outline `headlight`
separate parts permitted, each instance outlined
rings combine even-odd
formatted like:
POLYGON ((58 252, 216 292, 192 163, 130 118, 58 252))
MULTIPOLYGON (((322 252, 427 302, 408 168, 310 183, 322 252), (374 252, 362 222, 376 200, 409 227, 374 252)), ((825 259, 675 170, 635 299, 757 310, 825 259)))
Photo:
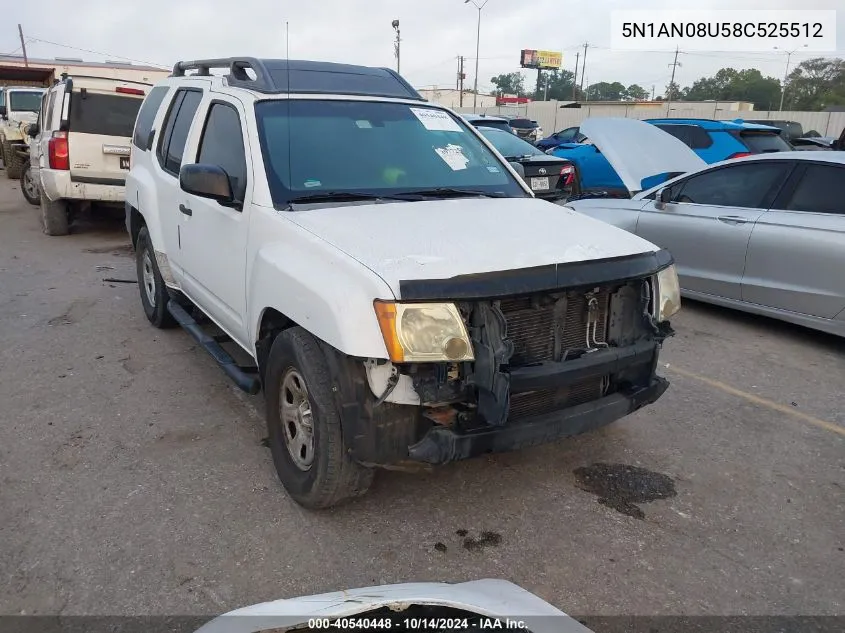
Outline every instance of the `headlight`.
POLYGON ((399 363, 404 362, 454 362, 474 360, 471 342, 460 314, 456 306, 451 303, 408 303, 377 301, 374 304, 380 327, 391 361, 399 363))
POLYGON ((658 304, 657 317, 658 321, 663 321, 674 315, 680 310, 681 304, 680 288, 675 264, 673 264, 657 273, 657 294, 658 304))

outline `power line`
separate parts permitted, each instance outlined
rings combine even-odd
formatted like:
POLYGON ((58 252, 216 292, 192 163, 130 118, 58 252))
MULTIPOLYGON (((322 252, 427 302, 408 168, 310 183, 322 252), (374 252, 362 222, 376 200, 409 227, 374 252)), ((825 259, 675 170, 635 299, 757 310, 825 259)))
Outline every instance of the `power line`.
POLYGON ((89 53, 105 56, 107 58, 126 60, 132 62, 144 64, 151 66, 156 66, 166 70, 170 67, 163 64, 142 60, 135 59, 111 53, 103 52, 50 41, 35 37, 30 37, 29 41, 37 42, 89 53))

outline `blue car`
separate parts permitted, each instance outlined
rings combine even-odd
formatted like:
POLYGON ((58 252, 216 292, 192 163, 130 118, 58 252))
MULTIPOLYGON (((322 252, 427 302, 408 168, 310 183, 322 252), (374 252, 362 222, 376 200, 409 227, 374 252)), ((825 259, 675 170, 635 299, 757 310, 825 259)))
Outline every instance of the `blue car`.
MULTIPOLYGON (((647 119, 646 122, 654 125, 682 141, 707 163, 712 164, 723 160, 760 153, 789 151, 793 148, 781 137, 781 132, 778 128, 739 121, 721 121, 702 119, 647 119)), ((558 133, 569 132, 577 141, 552 146, 546 152, 571 161, 576 165, 580 192, 602 191, 612 196, 617 195, 627 197, 627 191, 618 175, 598 149, 574 127, 558 133)))

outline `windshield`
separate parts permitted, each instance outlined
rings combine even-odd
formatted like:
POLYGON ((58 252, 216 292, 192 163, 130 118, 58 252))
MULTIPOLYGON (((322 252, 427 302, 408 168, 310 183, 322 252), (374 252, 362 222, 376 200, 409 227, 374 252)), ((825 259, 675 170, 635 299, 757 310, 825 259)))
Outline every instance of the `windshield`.
POLYGON ((479 130, 494 146, 506 159, 519 158, 524 156, 545 155, 544 153, 529 143, 521 139, 513 134, 496 129, 485 127, 478 127, 479 130))
POLYGON ((26 92, 20 91, 9 91, 9 111, 20 111, 37 112, 39 111, 43 92, 28 91, 26 92))
POLYGON ((420 105, 364 101, 303 100, 266 100, 255 104, 255 109, 261 147, 273 202, 277 206, 286 206, 293 199, 324 194, 351 193, 374 196, 395 196, 405 193, 450 188, 501 196, 524 197, 528 195, 496 157, 470 130, 466 124, 443 110, 420 105))
POLYGON ((789 151, 792 149, 789 145, 779 134, 754 132, 742 132, 741 135, 742 140, 752 153, 761 153, 785 151, 789 151))

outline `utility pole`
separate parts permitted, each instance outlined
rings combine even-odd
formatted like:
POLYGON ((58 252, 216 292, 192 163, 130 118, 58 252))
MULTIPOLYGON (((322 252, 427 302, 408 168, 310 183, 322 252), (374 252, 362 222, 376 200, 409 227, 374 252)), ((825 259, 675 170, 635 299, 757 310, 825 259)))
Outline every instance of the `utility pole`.
MULTIPOLYGON (((785 70, 784 79, 781 88, 781 96, 779 108, 779 111, 783 111, 784 99, 788 75, 791 55, 798 51, 800 47, 790 51, 783 51, 787 56, 786 68, 785 70)), ((776 45, 774 49, 780 50, 776 45)), ((807 47, 806 43, 803 47, 807 47)))
POLYGON ((465 76, 464 69, 464 56, 460 56, 459 59, 460 64, 459 71, 459 103, 460 107, 463 107, 464 83, 465 76))
POLYGON ((590 44, 586 43, 584 45, 584 58, 582 68, 581 81, 580 88, 582 92, 583 92, 586 63, 587 55, 587 50, 590 44))
POLYGON ((400 74, 400 45, 401 41, 399 23, 399 19, 392 20, 392 26, 396 32, 396 37, 394 46, 394 50, 396 58, 397 68, 397 74, 400 74))
POLYGON ((667 97, 667 108, 666 113, 667 119, 669 116, 670 108, 672 100, 673 95, 675 72, 677 67, 682 65, 677 61, 680 48, 676 47, 673 63, 668 65, 672 67, 672 72, 667 97))
POLYGON ((580 50, 576 54, 576 58, 575 71, 573 79, 572 100, 577 102, 577 95, 576 91, 578 75, 578 67, 580 55, 580 50))
POLYGON ((655 97, 655 85, 653 85, 652 88, 652 92, 651 101, 654 101, 655 97))
POLYGON ((474 0, 465 0, 464 4, 471 3, 477 8, 478 12, 477 35, 476 56, 473 103, 473 113, 475 113, 477 107, 478 85, 479 62, 480 46, 480 36, 481 14, 482 10, 489 0, 485 0, 480 5, 474 0))
POLYGON ((21 24, 18 24, 18 28, 21 45, 25 66, 28 67, 28 58, 25 43, 24 37, 21 24))

